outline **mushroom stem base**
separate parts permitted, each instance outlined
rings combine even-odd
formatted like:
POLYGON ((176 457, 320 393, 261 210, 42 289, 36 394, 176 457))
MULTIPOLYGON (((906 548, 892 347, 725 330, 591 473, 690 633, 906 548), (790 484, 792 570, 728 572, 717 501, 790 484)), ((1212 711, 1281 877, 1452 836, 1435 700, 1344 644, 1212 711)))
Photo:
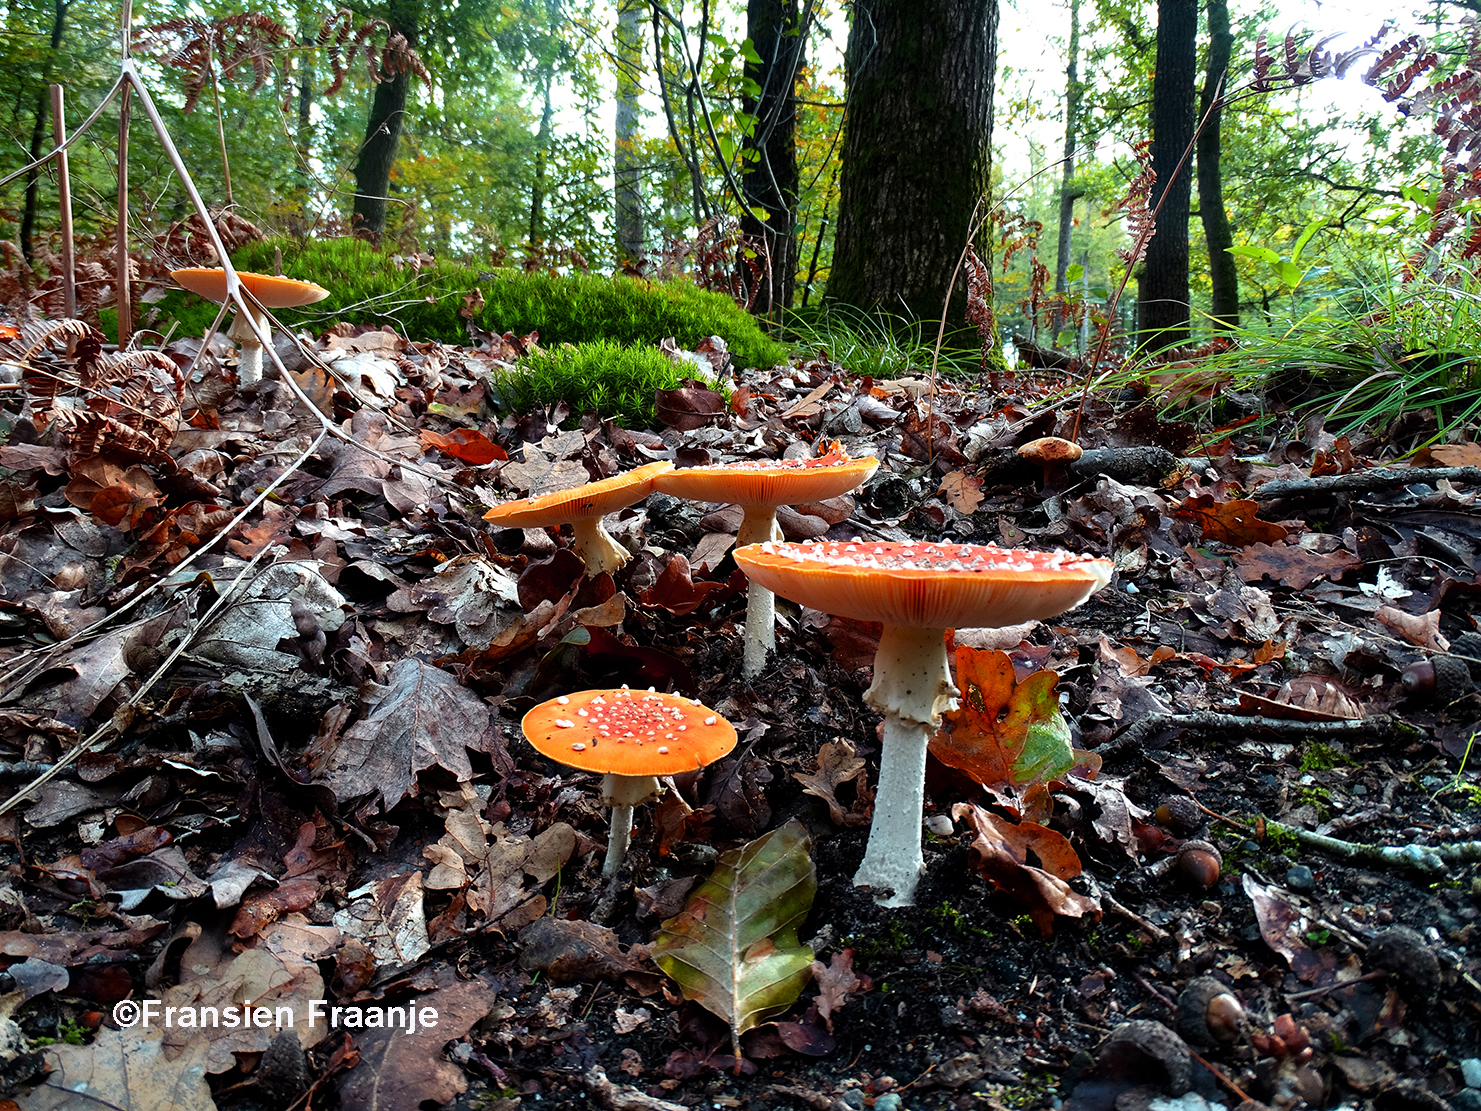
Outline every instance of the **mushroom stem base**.
POLYGON ((614 540, 605 528, 600 517, 589 517, 572 520, 573 538, 573 549, 582 558, 588 577, 595 577, 605 571, 615 573, 631 559, 628 550, 614 540))
POLYGON ((881 767, 868 846, 863 860, 853 879, 854 884, 894 890, 892 895, 875 900, 882 906, 913 906, 915 890, 925 868, 921 844, 924 776, 928 742, 934 730, 931 726, 904 719, 893 712, 886 712, 881 747, 881 767))
POLYGON ((633 820, 633 805, 619 805, 612 807, 611 813, 608 849, 602 872, 603 877, 615 875, 621 866, 627 854, 630 843, 633 820))

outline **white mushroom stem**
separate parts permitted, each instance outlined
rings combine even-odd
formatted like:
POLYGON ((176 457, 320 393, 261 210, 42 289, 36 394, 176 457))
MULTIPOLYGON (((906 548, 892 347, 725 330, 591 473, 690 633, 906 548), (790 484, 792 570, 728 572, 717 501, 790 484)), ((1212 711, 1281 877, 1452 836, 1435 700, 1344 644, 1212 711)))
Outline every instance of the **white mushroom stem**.
POLYGON ((244 386, 256 383, 262 379, 265 347, 251 323, 254 317, 263 335, 270 335, 270 325, 265 314, 244 306, 239 309, 227 334, 240 345, 238 372, 238 385, 244 386))
MULTIPOLYGON (((748 679, 755 678, 764 668, 768 655, 775 647, 775 598, 774 593, 752 580, 748 586, 742 675, 748 679)), ((737 546, 782 540, 782 535, 776 521, 775 505, 753 505, 744 507, 744 516, 737 535, 737 546)))
POLYGON ((615 573, 629 561, 630 553, 607 532, 600 516, 575 519, 571 522, 573 531, 573 548, 585 564, 587 577, 594 577, 605 571, 615 573))
POLYGON ((608 849, 602 873, 605 878, 615 875, 625 859, 630 844, 634 807, 656 796, 660 787, 655 776, 626 776, 609 773, 604 776, 602 787, 602 803, 612 808, 608 849))
POLYGON ((921 838, 925 765, 928 743, 941 724, 941 713, 956 708, 959 691, 952 683, 944 643, 944 630, 885 626, 874 661, 874 682, 864 696, 867 703, 884 714, 880 771, 868 844, 864 858, 853 880, 856 885, 893 889, 893 895, 876 900, 883 906, 910 906, 924 867, 921 838))

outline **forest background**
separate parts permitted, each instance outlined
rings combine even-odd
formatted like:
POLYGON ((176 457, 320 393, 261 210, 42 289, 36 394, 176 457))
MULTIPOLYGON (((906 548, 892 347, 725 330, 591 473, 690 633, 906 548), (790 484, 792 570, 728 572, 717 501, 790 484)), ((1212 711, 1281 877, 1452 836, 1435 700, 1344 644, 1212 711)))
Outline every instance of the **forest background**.
MULTIPOLYGON (((150 0, 133 9, 133 49, 204 196, 268 230, 312 238, 368 231, 405 250, 457 255, 480 265, 518 264, 654 272, 668 246, 731 219, 752 236, 762 266, 738 264, 745 298, 757 312, 809 322, 825 302, 893 319, 934 321, 968 238, 988 261, 998 326, 1039 343, 1084 348, 1096 310, 1120 282, 1128 192, 1136 195, 1137 143, 1160 134, 1154 206, 1201 118, 1208 120, 1182 173, 1186 199, 1166 206, 1118 323, 1126 330, 1184 343, 1235 326, 1278 335, 1339 303, 1358 313, 1389 294, 1434 204, 1443 154, 1426 113, 1407 114, 1359 81, 1362 62, 1336 78, 1249 93, 1257 36, 1272 28, 1277 46, 1296 13, 1274 5, 1210 0, 1073 0, 1014 8, 996 1, 752 0, 746 5, 539 0, 396 0, 337 11, 306 3, 257 3, 246 11, 150 0), (918 121, 958 113, 962 143, 918 121), (1207 112, 1218 90, 1230 102, 1220 115, 1207 112)), ((100 0, 24 0, 0 5, 0 176, 50 149, 49 84, 63 85, 73 125, 110 89, 119 59, 118 7, 100 0)), ((116 104, 72 153, 77 233, 104 244, 113 233, 117 151, 116 104)), ((149 128, 135 127, 129 158, 133 238, 156 243, 190 205, 149 128)), ((9 259, 42 264, 57 249, 56 184, 45 171, 0 194, 0 235, 9 259)), ((1463 66, 1470 50, 1468 5, 1442 2, 1397 17, 1380 49, 1418 28, 1437 52, 1436 73, 1463 66)), ((1380 31, 1380 19, 1314 5, 1306 47, 1324 31, 1345 32, 1348 49, 1380 31)))

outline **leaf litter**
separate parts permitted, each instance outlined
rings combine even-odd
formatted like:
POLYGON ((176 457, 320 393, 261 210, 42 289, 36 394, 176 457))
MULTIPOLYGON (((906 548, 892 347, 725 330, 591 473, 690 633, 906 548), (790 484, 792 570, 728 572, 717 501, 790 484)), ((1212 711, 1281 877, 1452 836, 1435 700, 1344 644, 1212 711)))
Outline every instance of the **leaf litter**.
POLYGON ((1421 1088, 1452 1101, 1481 1066, 1473 882, 1481 829, 1476 782, 1461 765, 1479 724, 1475 496, 1462 472, 1470 445, 1434 445, 1405 467, 1400 445, 1285 426, 1259 446, 1233 431, 1198 459, 1138 451, 1168 423, 1134 401, 1091 395, 1083 423, 1088 461, 1047 487, 1008 461, 1017 445, 1069 429, 1043 378, 1000 380, 995 391, 858 379, 825 358, 744 376, 731 398, 689 385, 660 398, 661 431, 631 430, 565 410, 503 415, 490 408, 489 369, 520 351, 413 345, 372 329, 335 329, 315 352, 349 387, 311 366, 238 393, 212 348, 186 396, 172 385, 198 340, 137 365, 36 332, 4 357, 74 382, 82 369, 147 393, 149 416, 125 431, 15 392, 0 458, 0 771, 14 794, 1 815, 0 954, 16 996, 6 1005, 33 1044, 7 1056, 0 1083, 24 1107, 67 1106, 81 1083, 125 1106, 411 1106, 461 1097, 497 1106, 858 1106, 897 1091, 912 1110, 1061 1097, 1119 1093, 1110 1063, 1182 1045, 1180 995, 1209 975, 1243 1003, 1246 1033, 1190 1066, 1188 1086, 1208 1101, 1327 1105, 1421 1088), (1116 560, 1118 579, 1078 612, 1006 635, 959 629, 954 654, 965 699, 935 744, 927 782, 928 870, 915 907, 885 911, 851 886, 874 802, 878 720, 861 702, 879 630, 780 604, 779 655, 756 684, 738 677, 744 582, 729 557, 735 513, 656 495, 607 523, 637 557, 620 573, 587 580, 558 532, 484 528, 481 508, 667 458, 683 464, 795 456, 832 439, 884 463, 860 491, 779 517, 788 536, 1063 546, 1116 560), (522 710, 565 691, 617 682, 684 691, 736 721, 743 743, 721 766, 670 780, 618 878, 599 877, 606 825, 596 780, 540 760, 517 739, 522 710), (434 1007, 443 1021, 414 1035, 346 1020, 312 1030, 117 1029, 112 1005, 146 997, 183 1006, 434 1007), (721 915, 761 844, 815 871, 818 894, 757 925, 721 915), (684 921, 719 928, 730 962, 684 966, 684 921), (1204 843, 1221 854, 1217 878, 1181 865, 1204 843), (737 989, 770 961, 785 968, 758 997, 737 989))

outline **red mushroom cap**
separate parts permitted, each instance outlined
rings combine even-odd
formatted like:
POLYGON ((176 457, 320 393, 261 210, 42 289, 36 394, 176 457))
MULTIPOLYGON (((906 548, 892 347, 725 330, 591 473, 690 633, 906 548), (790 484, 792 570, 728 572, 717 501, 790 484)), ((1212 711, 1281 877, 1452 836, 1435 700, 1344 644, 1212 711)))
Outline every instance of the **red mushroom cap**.
MULTIPOLYGON (((329 296, 330 291, 314 283, 277 276, 238 270, 236 274, 241 285, 263 307, 269 309, 296 307, 319 301, 329 296)), ((220 268, 184 268, 170 271, 172 279, 183 288, 215 302, 224 302, 227 298, 225 270, 220 268)))
POLYGON ((655 478, 673 469, 673 463, 662 461, 645 465, 620 475, 535 497, 511 501, 495 506, 484 515, 484 519, 512 528, 551 527, 584 518, 600 517, 640 501, 653 491, 655 478))
POLYGON ((879 465, 879 459, 872 457, 850 458, 836 442, 826 454, 814 458, 782 460, 750 460, 672 470, 654 484, 660 492, 692 500, 733 504, 775 506, 822 500, 849 492, 868 479, 879 465))
POLYGON ((679 695, 623 689, 590 690, 557 697, 533 708, 523 717, 522 728, 527 739, 542 754, 562 764, 591 772, 634 777, 671 775, 707 766, 733 750, 737 737, 734 727, 714 710, 679 695))
POLYGON ((750 545, 736 550, 733 556, 750 578, 780 596, 831 614, 905 628, 999 627, 1054 616, 1074 607, 1111 580, 1112 561, 1062 552, 1041 552, 962 544, 897 543, 875 544, 859 541, 850 543, 750 545))

